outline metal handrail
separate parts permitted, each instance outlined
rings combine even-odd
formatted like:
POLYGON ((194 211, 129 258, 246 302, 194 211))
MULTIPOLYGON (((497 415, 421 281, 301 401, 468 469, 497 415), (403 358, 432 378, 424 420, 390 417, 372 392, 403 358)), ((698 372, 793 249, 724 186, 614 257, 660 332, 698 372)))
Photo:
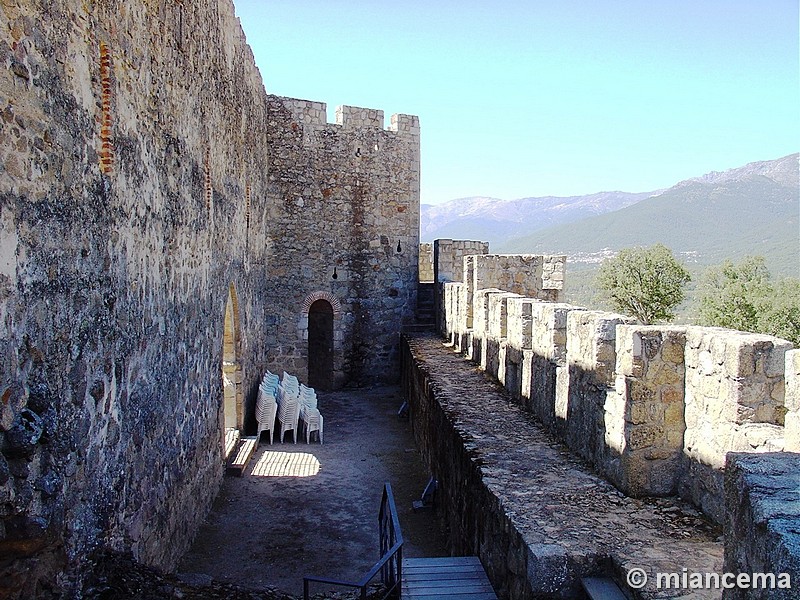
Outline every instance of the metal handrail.
POLYGON ((308 576, 304 577, 304 600, 309 600, 309 590, 311 582, 316 582, 360 589, 360 599, 365 600, 369 582, 381 571, 381 581, 387 589, 384 600, 396 592, 399 599, 399 591, 402 575, 402 554, 403 538, 390 483, 386 482, 384 486, 378 519, 379 523, 380 549, 381 557, 364 576, 357 582, 346 581, 329 578, 308 576))

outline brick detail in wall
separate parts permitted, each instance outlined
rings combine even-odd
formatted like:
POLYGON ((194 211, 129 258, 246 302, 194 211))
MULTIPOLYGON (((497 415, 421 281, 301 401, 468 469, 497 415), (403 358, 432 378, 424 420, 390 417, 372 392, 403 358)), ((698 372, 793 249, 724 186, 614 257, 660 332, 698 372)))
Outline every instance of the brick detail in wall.
POLYGON ((101 171, 105 174, 109 174, 113 171, 114 159, 114 150, 112 132, 112 63, 111 54, 107 44, 100 42, 100 68, 101 90, 101 121, 100 136, 101 140, 100 161, 101 171))
POLYGON ((203 166, 204 166, 204 194, 207 213, 211 214, 212 192, 212 186, 210 162, 210 148, 206 147, 203 166))
POLYGON ((249 183, 245 187, 245 210, 246 230, 249 230, 251 213, 250 214, 251 206, 251 187, 249 183))
POLYGON ((317 291, 309 294, 304 298, 302 305, 302 313, 304 314, 308 313, 312 304, 319 299, 325 300, 331 304, 335 318, 339 316, 341 312, 341 304, 338 298, 329 292, 323 291, 317 291))

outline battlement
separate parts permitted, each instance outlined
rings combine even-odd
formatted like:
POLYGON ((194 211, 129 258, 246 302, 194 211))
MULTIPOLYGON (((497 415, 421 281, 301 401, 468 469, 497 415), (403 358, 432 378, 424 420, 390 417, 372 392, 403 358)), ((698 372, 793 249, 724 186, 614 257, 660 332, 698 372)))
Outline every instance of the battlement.
POLYGON ((308 126, 338 125, 346 129, 375 128, 406 135, 420 135, 419 119, 416 115, 398 114, 391 115, 389 125, 385 127, 385 121, 384 110, 344 105, 336 107, 334 123, 327 123, 327 103, 323 102, 287 97, 278 97, 299 123, 308 126))
POLYGON ((435 241, 434 268, 437 274, 439 326, 453 346, 498 380, 545 425, 628 495, 682 495, 719 524, 724 520, 723 468, 729 452, 767 452, 800 449, 800 354, 789 342, 770 336, 709 327, 641 326, 627 316, 558 303, 564 282, 565 260, 564 256, 492 255, 478 242, 435 241), (464 268, 453 268, 459 259, 464 268))

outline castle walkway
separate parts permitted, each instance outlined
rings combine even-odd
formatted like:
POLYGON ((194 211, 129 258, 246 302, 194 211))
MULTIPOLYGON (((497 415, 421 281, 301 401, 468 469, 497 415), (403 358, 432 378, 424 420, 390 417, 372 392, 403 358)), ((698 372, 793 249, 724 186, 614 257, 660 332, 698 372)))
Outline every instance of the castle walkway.
POLYGON ((439 480, 438 511, 448 525, 449 545, 458 554, 478 554, 500 598, 579 597, 579 578, 595 574, 613 575, 624 582, 628 571, 642 568, 651 580, 634 596, 638 599, 671 598, 721 598, 722 589, 656 589, 657 573, 677 573, 678 578, 695 573, 722 573, 723 555, 722 533, 691 506, 677 498, 635 499, 624 496, 543 429, 510 396, 502 386, 433 335, 415 335, 404 338, 403 379, 410 401, 414 433, 422 454, 439 480))
MULTIPOLYGON (((429 398, 412 400, 412 422, 396 417, 405 395, 396 386, 322 393, 318 402, 325 417, 325 444, 292 443, 290 433, 284 443, 262 443, 242 477, 227 477, 213 510, 178 571, 261 589, 272 588, 300 596, 304 574, 356 580, 377 560, 377 513, 383 481, 392 482, 406 544, 404 556, 417 557, 479 554, 500 597, 527 598, 524 580, 556 597, 583 575, 606 573, 619 577, 635 566, 655 572, 721 572, 723 548, 719 532, 692 507, 674 498, 639 500, 623 496, 541 428, 500 387, 474 365, 453 352, 434 336, 419 336, 407 340, 404 379, 417 394, 422 388, 429 398), (432 471, 441 480, 436 512, 411 512, 411 502, 419 497, 432 471), (436 524, 437 515, 447 522, 446 534, 436 524), (412 423, 420 446, 412 439, 412 423)), ((678 598, 687 590, 655 590, 649 585, 637 598, 678 598)), ((690 590, 692 598, 720 598, 720 590, 690 590)))
MULTIPOLYGON (((319 407, 325 419, 324 445, 299 439, 296 445, 287 431, 284 444, 276 439, 270 446, 266 432, 242 477, 228 476, 210 514, 178 568, 186 579, 198 584, 211 579, 259 589, 273 588, 302 598, 303 575, 324 576, 357 581, 379 558, 377 515, 384 481, 392 483, 405 542, 404 556, 419 557, 448 555, 432 512, 411 512, 412 501, 419 498, 429 478, 413 442, 409 422, 396 416, 403 399, 398 386, 319 392, 319 407)), ((325 587, 313 587, 312 593, 322 592, 325 587)), ((339 594, 348 588, 335 588, 339 594)))

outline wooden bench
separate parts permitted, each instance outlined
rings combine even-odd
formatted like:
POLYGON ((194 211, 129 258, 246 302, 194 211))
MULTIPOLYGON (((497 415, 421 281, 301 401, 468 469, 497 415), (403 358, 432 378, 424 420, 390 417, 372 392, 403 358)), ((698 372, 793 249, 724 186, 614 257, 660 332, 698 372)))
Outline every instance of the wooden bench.
POLYGON ((257 437, 243 437, 238 439, 237 443, 230 453, 230 457, 227 466, 227 473, 235 475, 241 476, 246 468, 249 461, 257 447, 257 437))
POLYGON ((402 575, 401 598, 416 600, 497 600, 497 597, 489 581, 486 573, 477 556, 464 557, 418 558, 404 558, 402 562, 402 575))

